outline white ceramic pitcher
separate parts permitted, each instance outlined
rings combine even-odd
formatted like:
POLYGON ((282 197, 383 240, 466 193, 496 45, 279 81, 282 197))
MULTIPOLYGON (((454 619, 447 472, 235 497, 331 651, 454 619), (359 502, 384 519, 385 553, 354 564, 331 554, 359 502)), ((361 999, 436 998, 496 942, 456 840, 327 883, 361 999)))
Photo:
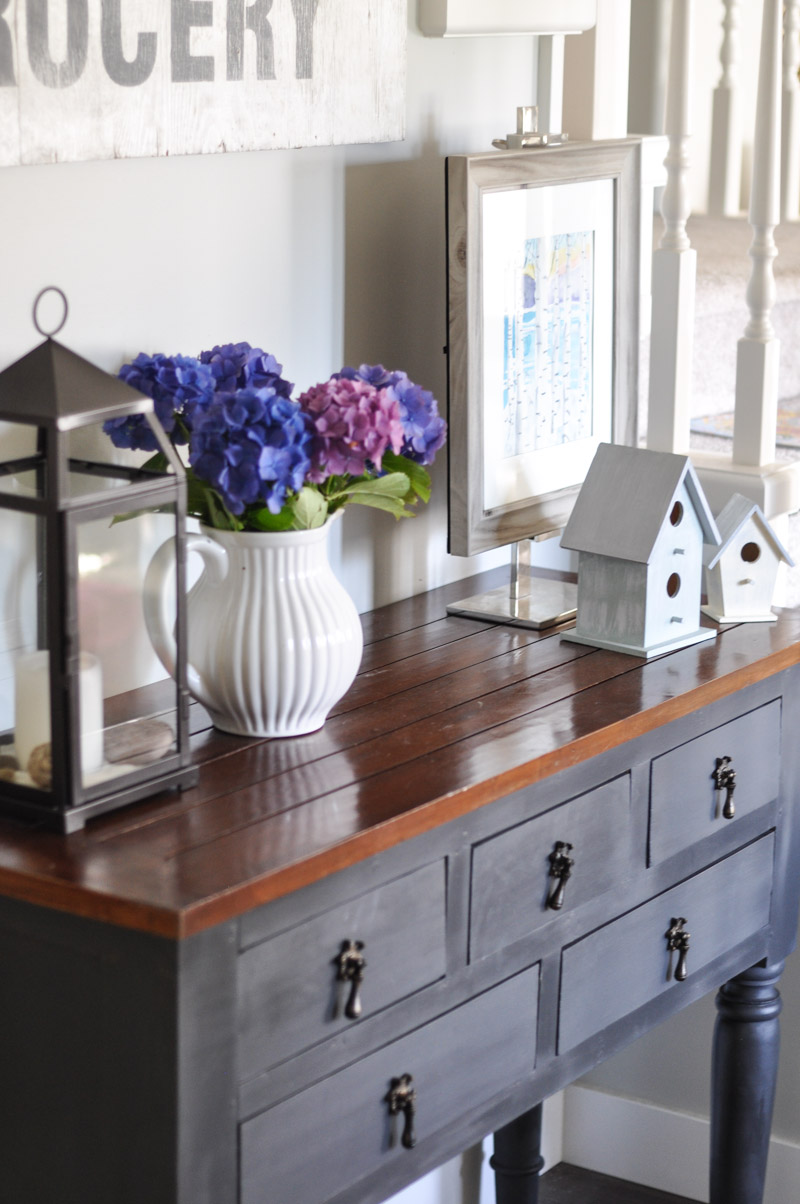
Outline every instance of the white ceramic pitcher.
MULTIPOLYGON (((187 683, 192 694, 206 707, 218 729, 245 736, 280 737, 305 734, 320 729, 333 706, 349 688, 360 664, 363 642, 361 624, 354 603, 332 571, 328 560, 327 538, 337 514, 319 529, 268 533, 234 532, 203 528, 203 534, 187 536, 187 549, 203 557, 204 571, 187 595, 188 653, 187 683)), ((169 542, 156 552, 145 576, 144 609, 147 629, 157 655, 171 675, 175 668, 174 609, 168 599, 174 588, 174 551, 169 542)))

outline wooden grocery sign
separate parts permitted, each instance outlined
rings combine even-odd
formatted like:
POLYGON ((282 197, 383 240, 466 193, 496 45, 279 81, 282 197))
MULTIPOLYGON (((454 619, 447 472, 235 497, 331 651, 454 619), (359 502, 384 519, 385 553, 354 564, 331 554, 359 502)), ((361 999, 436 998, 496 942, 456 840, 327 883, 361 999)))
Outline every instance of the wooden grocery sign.
POLYGON ((0 0, 0 165, 398 140, 404 136, 406 0, 0 0))

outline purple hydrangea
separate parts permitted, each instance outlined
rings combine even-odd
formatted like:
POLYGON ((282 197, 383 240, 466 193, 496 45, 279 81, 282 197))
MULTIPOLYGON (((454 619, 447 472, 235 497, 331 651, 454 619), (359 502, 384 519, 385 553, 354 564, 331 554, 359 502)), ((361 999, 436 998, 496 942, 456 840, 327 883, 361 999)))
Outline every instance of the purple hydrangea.
POLYGON ((383 455, 388 447, 397 454, 404 440, 398 401, 386 391, 382 391, 361 379, 351 379, 339 375, 314 386, 299 397, 299 404, 312 420, 315 432, 309 481, 318 483, 333 475, 362 476, 372 464, 379 472, 383 455))
POLYGON ((380 390, 385 390, 397 400, 403 429, 403 442, 399 453, 408 459, 427 466, 433 463, 436 453, 445 444, 447 433, 447 424, 439 415, 437 402, 432 393, 411 382, 405 372, 399 371, 388 372, 382 365, 361 364, 359 368, 343 367, 337 378, 365 382, 380 390))
POLYGON ((230 393, 242 388, 273 388, 276 394, 289 399, 294 385, 282 378, 282 365, 271 355, 244 342, 234 344, 219 345, 200 353, 199 362, 208 366, 214 377, 216 391, 220 393, 230 393))
POLYGON ((241 389, 229 394, 219 393, 211 403, 196 410, 192 431, 190 464, 196 476, 213 485, 232 514, 241 515, 247 507, 257 502, 264 502, 272 513, 279 513, 289 492, 302 489, 309 468, 313 427, 297 404, 268 387, 241 389))
MULTIPOLYGON (((186 443, 187 439, 178 418, 187 416, 196 406, 207 403, 214 394, 214 379, 209 369, 193 358, 179 355, 170 357, 162 354, 151 356, 141 353, 130 363, 123 365, 118 375, 127 384, 153 399, 155 413, 163 428, 174 444, 186 443)), ((144 414, 107 420, 103 428, 117 447, 156 452, 159 444, 144 414)))

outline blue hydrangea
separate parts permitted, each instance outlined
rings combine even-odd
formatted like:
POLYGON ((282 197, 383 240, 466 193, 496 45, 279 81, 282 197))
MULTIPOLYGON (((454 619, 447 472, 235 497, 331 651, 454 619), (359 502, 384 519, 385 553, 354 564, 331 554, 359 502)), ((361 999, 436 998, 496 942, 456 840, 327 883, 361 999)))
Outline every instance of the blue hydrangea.
POLYGON ((294 385, 282 378, 282 365, 271 355, 258 348, 253 348, 246 341, 233 344, 217 345, 210 350, 201 352, 198 360, 210 369, 215 379, 215 388, 218 393, 230 393, 243 388, 272 388, 276 394, 289 399, 294 385))
POLYGON ((396 372, 389 372, 381 365, 371 365, 363 364, 357 369, 347 366, 343 367, 339 373, 334 374, 334 379, 341 378, 352 380, 361 380, 378 389, 393 385, 401 373, 396 372))
MULTIPOLYGON (((178 418, 187 417, 197 405, 206 404, 214 395, 214 379, 209 369, 193 358, 179 355, 171 357, 161 354, 150 356, 141 353, 130 363, 123 365, 118 375, 121 379, 140 392, 153 398, 155 413, 165 432, 174 444, 186 443, 187 439, 178 418)), ((117 447, 156 452, 158 444, 144 414, 107 420, 103 428, 117 447)))
POLYGON ((357 369, 344 366, 336 376, 351 380, 362 380, 378 389, 388 389, 399 403, 400 413, 404 434, 404 441, 400 454, 410 460, 426 466, 433 463, 436 453, 445 444, 447 433, 447 424, 438 412, 438 405, 432 393, 411 382, 405 372, 399 371, 388 372, 382 365, 362 365, 357 369))
POLYGON ((297 491, 302 487, 309 465, 313 427, 296 403, 268 387, 242 389, 230 394, 218 393, 211 403, 196 410, 192 431, 190 463, 195 474, 217 490, 227 508, 235 515, 241 515, 247 507, 257 502, 264 502, 273 514, 280 511, 290 491, 297 491))
POLYGON ((400 413, 404 431, 404 442, 400 454, 411 460, 426 466, 432 464, 436 454, 446 441, 447 423, 439 416, 437 403, 432 393, 411 382, 404 372, 394 373, 396 380, 388 387, 399 403, 400 413))

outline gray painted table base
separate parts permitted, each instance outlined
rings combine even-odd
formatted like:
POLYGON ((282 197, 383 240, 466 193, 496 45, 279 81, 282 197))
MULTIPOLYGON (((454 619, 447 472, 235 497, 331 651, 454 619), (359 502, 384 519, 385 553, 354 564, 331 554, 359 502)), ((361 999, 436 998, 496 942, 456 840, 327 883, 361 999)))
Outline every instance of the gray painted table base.
POLYGON ((496 1204, 539 1204, 539 1177, 545 1161, 540 1153, 543 1109, 540 1103, 496 1132, 494 1136, 494 1154, 490 1161, 495 1174, 496 1204))
POLYGON ((784 968, 783 961, 772 965, 757 965, 725 984, 717 997, 718 1016, 715 1031, 712 1070, 712 1117, 710 1183, 710 1204, 751 1204, 762 1200, 763 1196, 779 1055, 779 1016, 782 1004, 776 985, 784 968))
MULTIPOLYGON (((712 1063, 712 1097, 710 1175, 710 1204, 757 1204, 763 1199, 779 1058, 779 1015, 783 1006, 777 987, 785 962, 767 966, 756 965, 723 985, 717 997, 718 1020, 715 1029, 712 1063)), ((490 1162, 495 1174, 496 1204, 539 1204, 539 1177, 545 1161, 540 1152, 542 1128, 542 1107, 540 1103, 494 1134, 495 1152, 490 1162)))
POLYGON ((199 792, 118 813, 69 838, 0 825, 0 1200, 20 1204, 378 1204, 494 1131, 497 1204, 537 1204, 542 1101, 695 1000, 719 990, 713 1050, 711 1204, 761 1204, 778 1058, 778 976, 796 942, 800 879, 800 615, 720 632, 716 640, 641 665, 539 635, 430 615, 417 600, 389 613, 420 625, 413 638, 381 619, 376 650, 345 711, 322 732, 294 743, 205 738, 199 792))

